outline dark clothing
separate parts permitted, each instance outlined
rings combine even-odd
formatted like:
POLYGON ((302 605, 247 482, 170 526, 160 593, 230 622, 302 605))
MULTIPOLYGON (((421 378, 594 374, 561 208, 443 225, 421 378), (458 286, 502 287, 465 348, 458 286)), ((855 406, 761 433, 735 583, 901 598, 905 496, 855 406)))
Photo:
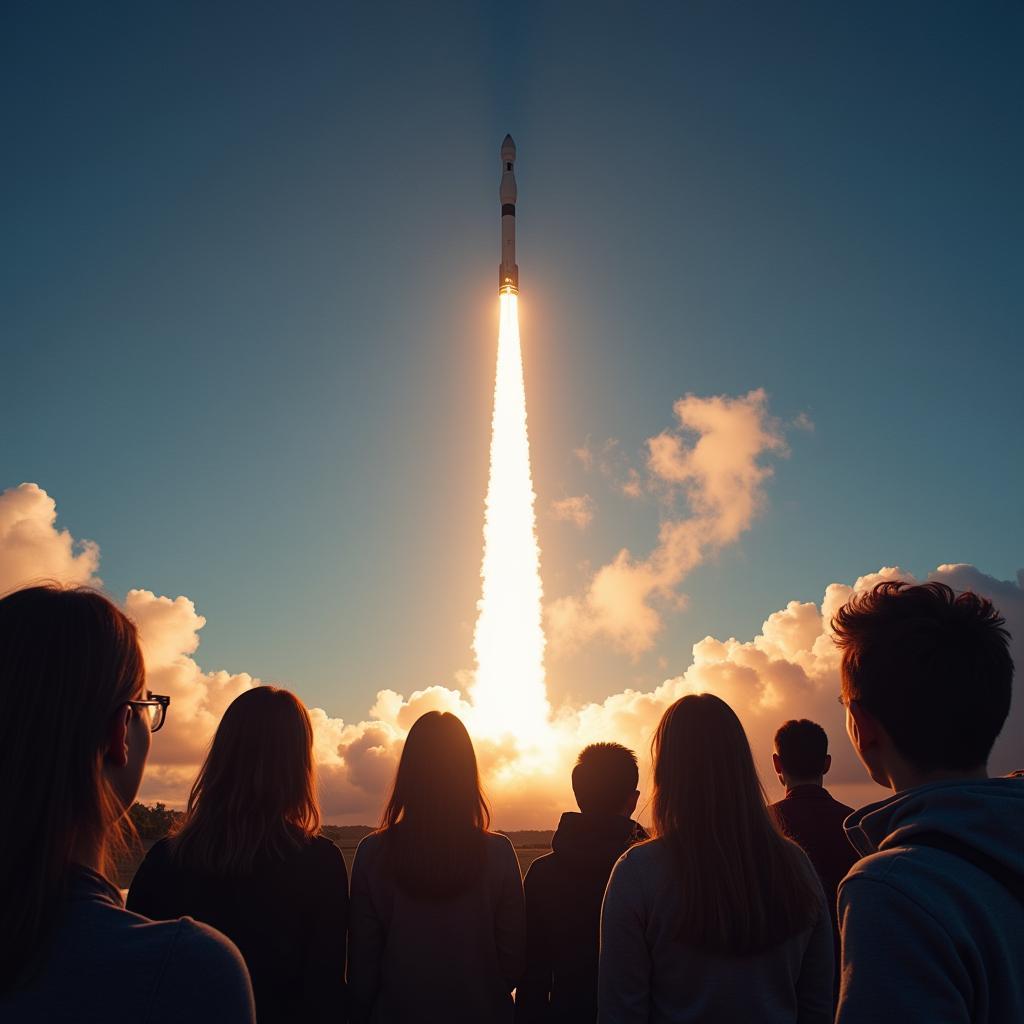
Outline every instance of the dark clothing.
POLYGON ((527 969, 516 996, 516 1024, 538 1024, 549 1021, 561 1024, 594 1023, 597 1013, 598 958, 601 906, 610 872, 616 861, 632 844, 648 837, 640 825, 624 816, 588 812, 563 814, 552 842, 552 852, 533 862, 525 879, 527 919, 527 969))
POLYGON ((522 881, 515 851, 505 835, 486 833, 486 857, 481 874, 454 897, 431 899, 411 896, 397 886, 386 855, 386 833, 378 832, 365 837, 360 843, 353 866, 349 967, 348 972, 352 1022, 383 1024, 511 1024, 513 1017, 512 993, 523 970, 525 934, 522 881))
POLYGON ((770 809, 785 834, 798 843, 808 856, 822 884, 833 927, 835 962, 837 966, 834 977, 834 996, 838 998, 840 978, 838 967, 841 951, 837 907, 837 893, 839 884, 859 857, 843 828, 844 821, 854 810, 835 800, 824 787, 807 783, 789 789, 785 798, 771 805, 770 809))
POLYGON ((811 784, 796 786, 788 790, 786 798, 771 805, 770 809, 784 832, 804 849, 821 880, 834 924, 836 923, 836 896, 839 884, 860 856, 848 838, 843 827, 844 820, 853 813, 853 809, 837 801, 821 786, 811 784))
POLYGON ((119 891, 106 879, 87 868, 75 867, 69 882, 68 897, 40 969, 28 984, 0 995, 0 1020, 5 1024, 106 1024, 117 1021, 144 1024, 251 1024, 255 1020, 252 993, 243 960, 234 945, 212 928, 187 918, 157 923, 125 910, 119 891))
POLYGON ((348 916, 347 872, 341 852, 325 837, 315 837, 284 859, 260 861, 248 876, 213 876, 187 868, 172 859, 170 840, 161 840, 150 850, 133 881, 128 896, 128 907, 153 918, 168 919, 186 914, 212 925, 236 942, 250 970, 259 1024, 275 1024, 306 1020, 345 1020, 344 978, 348 916))

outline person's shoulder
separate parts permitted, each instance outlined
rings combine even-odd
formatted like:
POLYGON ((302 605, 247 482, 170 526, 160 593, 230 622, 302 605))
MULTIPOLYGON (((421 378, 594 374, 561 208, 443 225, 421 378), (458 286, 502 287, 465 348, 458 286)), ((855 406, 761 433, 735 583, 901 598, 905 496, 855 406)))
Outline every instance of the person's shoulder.
POLYGON ((507 835, 497 832, 484 831, 485 848, 488 858, 500 864, 507 864, 514 860, 518 868, 518 858, 513 843, 507 835))
POLYGON ((382 829, 369 833, 362 838, 357 845, 353 867, 357 865, 362 869, 377 861, 384 847, 388 831, 382 829))
POLYGON ((848 817, 855 813, 855 809, 837 800, 827 788, 823 787, 824 791, 828 796, 832 806, 833 811, 838 814, 841 813, 843 818, 848 817))
POLYGON ((344 857, 338 846, 326 836, 316 835, 309 839, 304 852, 307 859, 312 862, 336 867, 338 863, 344 864, 344 857))
POLYGON ((524 880, 524 886, 533 887, 546 884, 557 870, 558 862, 557 855, 552 851, 535 859, 527 870, 524 880))
POLYGON ((165 836, 154 843, 145 854, 143 861, 148 867, 163 867, 171 862, 173 843, 172 837, 165 836))
POLYGON ((185 988, 205 1005, 215 1006, 235 1014, 228 1019, 239 1021, 252 1019, 252 991, 248 972, 244 959, 235 944, 223 934, 206 924, 187 917, 166 924, 177 929, 173 945, 167 959, 163 980, 177 992, 185 988), (237 1016, 247 1008, 250 1016, 237 1016))
POLYGON ((639 842, 628 848, 617 860, 612 871, 618 874, 637 875, 648 872, 663 864, 669 853, 664 839, 655 838, 639 842))
POLYGON ((172 956, 180 961, 193 960, 209 965, 214 965, 222 969, 231 970, 238 966, 245 970, 244 960, 234 943, 225 935, 208 924, 189 917, 182 917, 166 924, 175 928, 176 932, 172 956))

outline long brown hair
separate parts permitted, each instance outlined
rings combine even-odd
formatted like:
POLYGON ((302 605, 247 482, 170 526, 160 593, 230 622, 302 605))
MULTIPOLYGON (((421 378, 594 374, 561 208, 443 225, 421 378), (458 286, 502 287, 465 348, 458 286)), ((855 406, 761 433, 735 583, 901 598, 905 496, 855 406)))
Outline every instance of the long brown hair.
POLYGON ((121 837, 114 826, 126 810, 104 774, 104 755, 112 717, 129 701, 140 697, 144 684, 144 667, 135 625, 105 597, 93 590, 46 585, 23 589, 0 599, 0 772, 7 829, 0 847, 0 992, 11 988, 29 972, 47 941, 64 895, 76 845, 98 848, 102 869, 109 849, 121 837))
POLYGON ((258 860, 284 858, 320 832, 320 810, 316 792, 312 748, 313 735, 309 716, 303 704, 288 690, 261 685, 239 695, 225 711, 189 796, 184 823, 171 841, 172 854, 179 863, 203 872, 221 875, 250 872, 258 860))
POLYGON ((480 875, 485 855, 485 834, 490 822, 490 812, 480 784, 473 744, 462 721, 455 714, 430 711, 421 716, 411 728, 405 742, 388 803, 382 815, 380 830, 385 834, 388 862, 398 885, 412 895, 430 898, 446 898, 458 894, 480 875))
POLYGON ((818 911, 818 896, 805 859, 797 847, 782 835, 771 817, 743 726, 729 705, 710 693, 682 697, 665 712, 653 740, 654 777, 653 818, 657 837, 667 842, 674 856, 680 896, 678 937, 684 944, 711 952, 740 955, 762 952, 812 924, 818 911))

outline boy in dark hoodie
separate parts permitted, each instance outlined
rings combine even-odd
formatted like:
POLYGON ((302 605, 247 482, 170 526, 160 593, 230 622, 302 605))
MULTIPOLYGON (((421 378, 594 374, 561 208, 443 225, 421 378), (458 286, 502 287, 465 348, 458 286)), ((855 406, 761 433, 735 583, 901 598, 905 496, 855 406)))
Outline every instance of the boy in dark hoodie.
POLYGON ((847 708, 847 733, 872 779, 896 795, 855 812, 845 822, 846 833, 863 856, 840 884, 838 905, 842 937, 842 974, 837 1024, 873 1024, 884 1021, 940 1021, 944 1024, 993 1024, 1024 1020, 1024 782, 1014 778, 987 778, 987 759, 1009 711, 1013 668, 1004 621, 987 599, 937 583, 916 586, 888 581, 852 598, 832 620, 836 640, 843 651, 841 700, 847 708))
POLYGON ((600 916, 603 897, 612 866, 629 846, 648 837, 644 829, 631 818, 639 798, 637 758, 633 752, 617 743, 597 743, 583 749, 572 772, 572 787, 581 813, 564 812, 552 842, 552 853, 533 861, 525 880, 527 923, 527 968, 516 995, 516 1024, 539 1024, 543 1022, 593 1024, 597 1016, 597 984, 600 916))

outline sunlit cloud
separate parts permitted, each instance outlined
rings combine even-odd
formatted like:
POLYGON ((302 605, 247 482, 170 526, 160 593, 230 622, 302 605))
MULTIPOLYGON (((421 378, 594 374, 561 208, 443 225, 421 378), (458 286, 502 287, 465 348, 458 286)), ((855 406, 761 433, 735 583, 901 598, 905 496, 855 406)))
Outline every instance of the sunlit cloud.
POLYGON ((551 504, 552 517, 557 520, 567 522, 579 529, 585 529, 594 519, 594 503, 588 495, 577 495, 555 500, 551 504))
POLYGON ((76 584, 98 584, 99 548, 93 541, 75 541, 68 530, 58 530, 56 526, 56 502, 35 483, 23 483, 0 493, 0 593, 36 580, 53 580, 76 584))
MULTIPOLYGON (((484 782, 494 807, 496 824, 504 828, 552 828, 560 811, 573 806, 569 775, 575 757, 584 744, 600 740, 619 740, 640 754, 642 791, 649 793, 649 746, 655 726, 667 705, 688 692, 714 692, 730 703, 743 721, 763 777, 771 784, 770 754, 773 731, 788 717, 808 717, 820 722, 830 735, 834 766, 828 782, 838 797, 854 804, 883 796, 884 792, 868 782, 845 737, 842 708, 838 705, 839 659, 828 628, 832 615, 854 593, 885 579, 915 580, 912 574, 897 567, 884 567, 849 583, 833 582, 824 587, 820 602, 790 601, 766 617, 759 631, 748 639, 706 637, 694 645, 689 662, 650 690, 625 688, 600 700, 562 706, 553 712, 544 763, 525 757, 515 738, 474 737, 484 782)), ((145 590, 131 590, 122 605, 139 625, 151 689, 173 696, 167 723, 154 740, 141 798, 181 805, 223 710, 237 694, 261 682, 246 672, 208 671, 196 659, 205 620, 187 597, 166 598, 145 590)), ((472 723, 475 710, 464 688, 435 685, 411 691, 408 696, 390 689, 379 692, 365 719, 349 723, 318 707, 310 708, 324 813, 333 822, 373 823, 378 819, 408 728, 426 710, 448 710, 472 723)), ((7 590, 45 577, 68 583, 96 582, 100 550, 93 544, 86 550, 56 526, 55 502, 34 484, 0 493, 0 578, 7 590), (25 536, 39 562, 26 557, 25 536)), ((1024 664, 1024 569, 1014 581, 998 580, 967 564, 942 564, 927 576, 960 590, 971 589, 992 599, 1008 621, 1016 665, 1024 664)), ((996 775, 1024 766, 1024 702, 1017 698, 989 766, 996 775)))
POLYGON ((748 528, 764 503, 764 484, 773 472, 763 457, 787 451, 780 425, 768 412, 765 392, 759 389, 737 398, 685 396, 674 404, 678 426, 647 439, 647 486, 661 496, 670 509, 683 505, 686 514, 669 514, 660 525, 656 547, 645 558, 637 558, 625 547, 610 562, 596 570, 582 594, 565 596, 552 602, 547 609, 547 622, 553 651, 570 652, 586 642, 603 641, 634 656, 652 647, 663 626, 663 609, 681 607, 686 600, 676 589, 688 573, 708 556, 736 540, 748 528))

